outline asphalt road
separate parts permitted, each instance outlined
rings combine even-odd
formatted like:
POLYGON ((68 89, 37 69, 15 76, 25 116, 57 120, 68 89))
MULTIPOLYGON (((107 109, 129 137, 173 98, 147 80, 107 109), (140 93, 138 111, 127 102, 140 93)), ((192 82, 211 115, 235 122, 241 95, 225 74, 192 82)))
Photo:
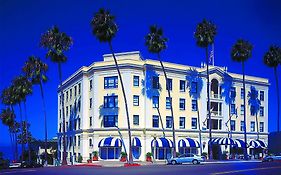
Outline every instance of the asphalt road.
POLYGON ((0 175, 104 175, 108 174, 117 175, 176 175, 232 175, 281 175, 281 162, 269 162, 267 163, 246 163, 224 164, 216 164, 194 165, 164 165, 151 166, 131 167, 119 167, 115 168, 97 167, 54 167, 31 169, 16 169, 10 170, 0 171, 0 175))

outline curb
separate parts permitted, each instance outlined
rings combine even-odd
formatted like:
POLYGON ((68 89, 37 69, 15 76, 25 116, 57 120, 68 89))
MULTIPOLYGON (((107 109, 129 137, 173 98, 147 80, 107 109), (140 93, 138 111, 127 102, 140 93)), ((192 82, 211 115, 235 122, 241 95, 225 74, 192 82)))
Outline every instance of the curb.
POLYGON ((260 163, 263 161, 218 161, 216 162, 200 162, 203 164, 228 164, 243 163, 260 163))

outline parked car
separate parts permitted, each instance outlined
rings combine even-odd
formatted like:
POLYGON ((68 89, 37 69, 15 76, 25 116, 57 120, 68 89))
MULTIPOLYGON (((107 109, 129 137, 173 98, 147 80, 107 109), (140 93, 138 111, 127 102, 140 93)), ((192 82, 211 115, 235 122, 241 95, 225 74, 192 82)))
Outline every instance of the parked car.
POLYGON ((9 168, 20 168, 21 167, 21 163, 19 162, 12 162, 9 164, 9 168))
POLYGON ((268 155, 263 158, 263 162, 268 162, 277 161, 281 161, 281 155, 279 154, 277 155, 268 155))
POLYGON ((187 163, 200 164, 200 163, 205 161, 205 160, 204 156, 200 156, 195 154, 189 153, 185 153, 187 154, 183 154, 175 158, 172 157, 172 158, 168 160, 168 163, 174 165, 178 164, 187 163))
POLYGON ((33 161, 28 162, 30 161, 24 161, 21 163, 21 167, 24 168, 36 168, 43 167, 43 165, 33 161))

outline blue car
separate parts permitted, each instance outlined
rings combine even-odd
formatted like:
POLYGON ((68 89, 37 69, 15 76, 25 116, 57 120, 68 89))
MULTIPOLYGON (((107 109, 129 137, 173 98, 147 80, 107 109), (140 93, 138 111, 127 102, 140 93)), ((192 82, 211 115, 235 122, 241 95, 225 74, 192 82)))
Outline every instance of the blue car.
POLYGON ((174 165, 178 164, 187 163, 200 164, 200 163, 205 161, 205 158, 202 156, 197 155, 190 153, 185 153, 187 154, 183 154, 175 158, 172 157, 172 158, 168 160, 168 163, 174 165))

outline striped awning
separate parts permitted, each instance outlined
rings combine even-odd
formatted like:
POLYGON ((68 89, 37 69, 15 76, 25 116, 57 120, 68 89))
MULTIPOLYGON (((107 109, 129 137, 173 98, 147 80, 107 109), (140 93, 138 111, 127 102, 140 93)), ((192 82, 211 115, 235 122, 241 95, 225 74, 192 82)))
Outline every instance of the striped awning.
POLYGON ((245 142, 244 141, 240 139, 233 140, 235 141, 235 147, 238 148, 245 148, 245 142))
POLYGON ((122 143, 120 139, 118 138, 110 137, 106 137, 108 138, 105 138, 101 140, 100 141, 98 145, 98 147, 121 147, 122 145, 122 143))
POLYGON ((153 146, 167 148, 172 148, 174 146, 173 142, 169 139, 162 137, 161 138, 153 139, 151 143, 151 147, 155 147, 153 146))
POLYGON ((236 144, 234 140, 231 138, 216 138, 212 140, 212 144, 225 145, 235 145, 236 144))
POLYGON ((267 146, 263 141, 259 140, 252 140, 251 142, 250 140, 249 147, 252 148, 266 148, 267 146))
POLYGON ((183 138, 185 139, 180 139, 178 143, 178 147, 196 147, 196 148, 200 147, 200 146, 199 142, 193 139, 189 138, 183 138))
POLYGON ((132 146, 137 147, 141 147, 142 146, 141 143, 140 139, 138 137, 134 137, 132 141, 132 146))

